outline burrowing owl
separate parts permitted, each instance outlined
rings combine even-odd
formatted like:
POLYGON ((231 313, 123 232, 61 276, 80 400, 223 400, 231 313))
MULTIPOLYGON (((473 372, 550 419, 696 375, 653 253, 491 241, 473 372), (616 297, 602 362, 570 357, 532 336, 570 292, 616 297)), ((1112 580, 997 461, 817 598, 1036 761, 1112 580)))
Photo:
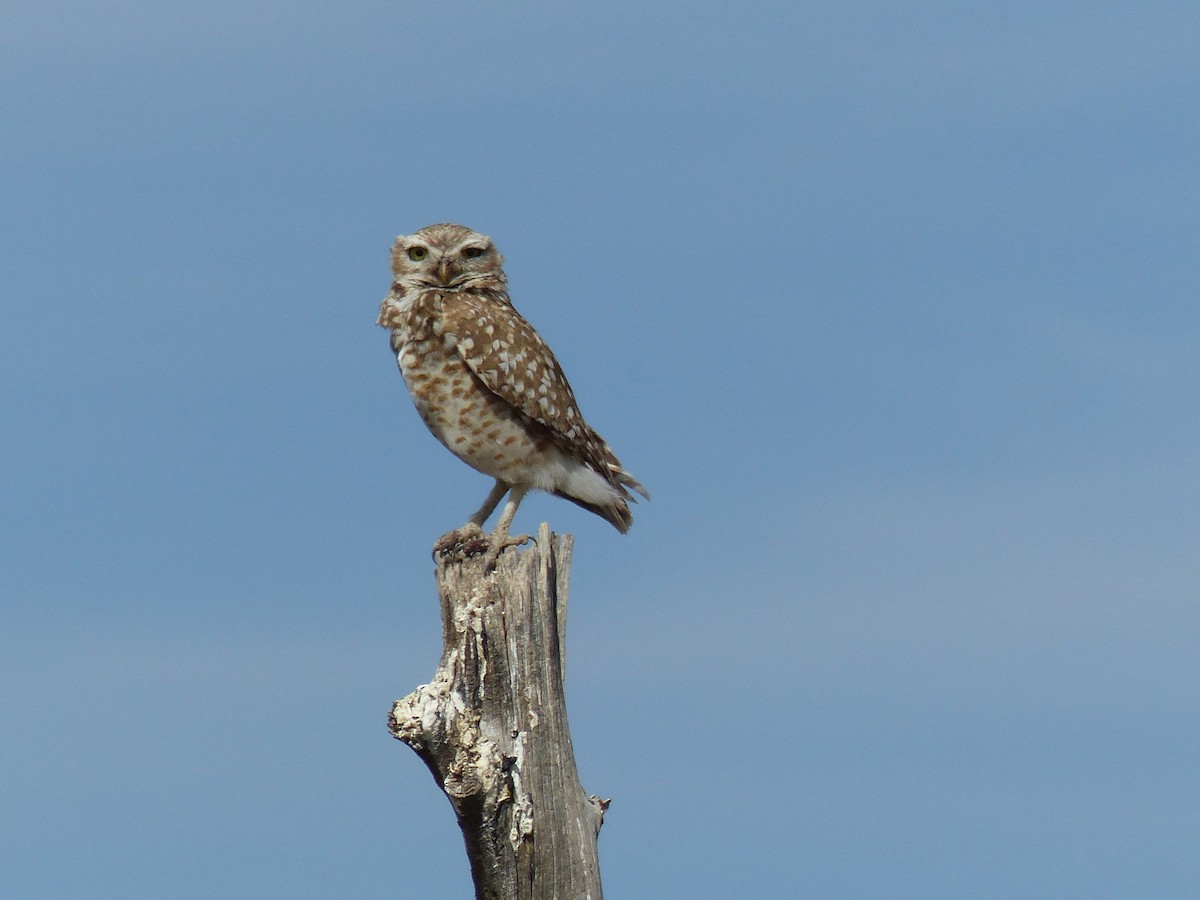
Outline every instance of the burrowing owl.
POLYGON ((463 529, 478 532, 507 492, 510 496, 489 541, 492 561, 510 543, 509 529, 518 506, 529 489, 544 490, 571 501, 607 520, 623 534, 632 522, 630 489, 648 498, 645 489, 624 469, 608 445, 582 418, 570 387, 552 351, 510 302, 501 256, 488 237, 457 224, 435 224, 396 239, 391 255, 394 278, 391 291, 382 302, 378 324, 391 330, 391 346, 420 416, 436 438, 464 462, 496 480, 492 491, 463 529))

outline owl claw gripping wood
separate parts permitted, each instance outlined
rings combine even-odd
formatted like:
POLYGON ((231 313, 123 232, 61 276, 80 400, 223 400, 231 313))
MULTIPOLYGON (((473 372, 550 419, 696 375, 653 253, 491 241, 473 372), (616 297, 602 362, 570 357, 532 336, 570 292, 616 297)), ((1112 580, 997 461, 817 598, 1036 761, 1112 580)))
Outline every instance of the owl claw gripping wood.
POLYGON ((508 535, 518 505, 529 490, 546 490, 599 515, 624 534, 632 523, 631 490, 649 499, 648 493, 623 467, 603 439, 583 419, 561 367, 545 342, 512 306, 500 255, 489 238, 458 224, 436 224, 397 239, 392 250, 393 286, 380 308, 379 325, 391 330, 391 346, 419 414, 434 436, 462 461, 496 480, 491 493, 463 528, 481 527, 507 493, 508 498, 489 540, 488 569, 505 548, 521 541, 508 535))

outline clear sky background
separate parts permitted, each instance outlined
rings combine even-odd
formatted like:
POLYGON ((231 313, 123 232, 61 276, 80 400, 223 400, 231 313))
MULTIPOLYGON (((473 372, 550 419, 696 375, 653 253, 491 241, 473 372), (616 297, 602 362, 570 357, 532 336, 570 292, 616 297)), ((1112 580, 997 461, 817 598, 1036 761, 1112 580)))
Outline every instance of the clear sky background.
POLYGON ((441 645, 429 547, 479 505, 491 483, 450 456, 420 425, 376 321, 393 236, 448 219, 490 234, 506 256, 515 303, 557 350, 588 418, 653 495, 627 537, 562 500, 530 498, 516 526, 574 532, 567 699, 584 787, 614 800, 599 842, 608 897, 1195 897, 1200 890, 1200 419, 1200 11, 1194 3, 700 2, 40 2, 4 3, 0 45, 0 335, 0 869, 8 896, 27 898, 470 897, 470 875, 451 809, 416 756, 385 730, 390 703, 433 676, 441 645))

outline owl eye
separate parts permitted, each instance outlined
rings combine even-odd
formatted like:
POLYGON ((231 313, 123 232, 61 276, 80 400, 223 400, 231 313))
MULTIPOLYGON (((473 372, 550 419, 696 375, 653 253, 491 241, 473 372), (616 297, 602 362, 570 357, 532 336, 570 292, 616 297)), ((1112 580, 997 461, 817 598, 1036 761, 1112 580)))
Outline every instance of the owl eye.
POLYGON ((415 246, 407 249, 407 254, 411 261, 420 261, 424 259, 428 256, 428 249, 423 247, 415 246))
POLYGON ((474 247, 467 247, 462 250, 463 257, 468 258, 477 258, 482 256, 485 252, 484 248, 474 247))

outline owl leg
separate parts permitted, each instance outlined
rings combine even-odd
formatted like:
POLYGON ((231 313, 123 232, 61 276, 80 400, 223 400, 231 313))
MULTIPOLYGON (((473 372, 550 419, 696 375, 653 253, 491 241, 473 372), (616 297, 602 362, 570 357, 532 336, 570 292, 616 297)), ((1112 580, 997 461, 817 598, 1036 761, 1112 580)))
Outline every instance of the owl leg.
POLYGON ((475 545, 484 543, 482 525, 493 512, 509 488, 508 484, 498 479, 482 505, 470 518, 465 525, 442 536, 434 545, 434 555, 451 551, 469 542, 475 545))
POLYGON ((489 541, 489 547, 486 563, 486 570, 491 571, 495 566, 499 556, 507 547, 518 546, 532 540, 531 535, 510 536, 509 531, 516 512, 527 491, 526 486, 514 485, 496 526, 492 532, 489 541))
POLYGON ((471 517, 468 522, 468 526, 472 525, 481 530, 483 524, 495 509, 503 497, 509 490, 510 486, 498 478, 491 491, 480 508, 471 517))

